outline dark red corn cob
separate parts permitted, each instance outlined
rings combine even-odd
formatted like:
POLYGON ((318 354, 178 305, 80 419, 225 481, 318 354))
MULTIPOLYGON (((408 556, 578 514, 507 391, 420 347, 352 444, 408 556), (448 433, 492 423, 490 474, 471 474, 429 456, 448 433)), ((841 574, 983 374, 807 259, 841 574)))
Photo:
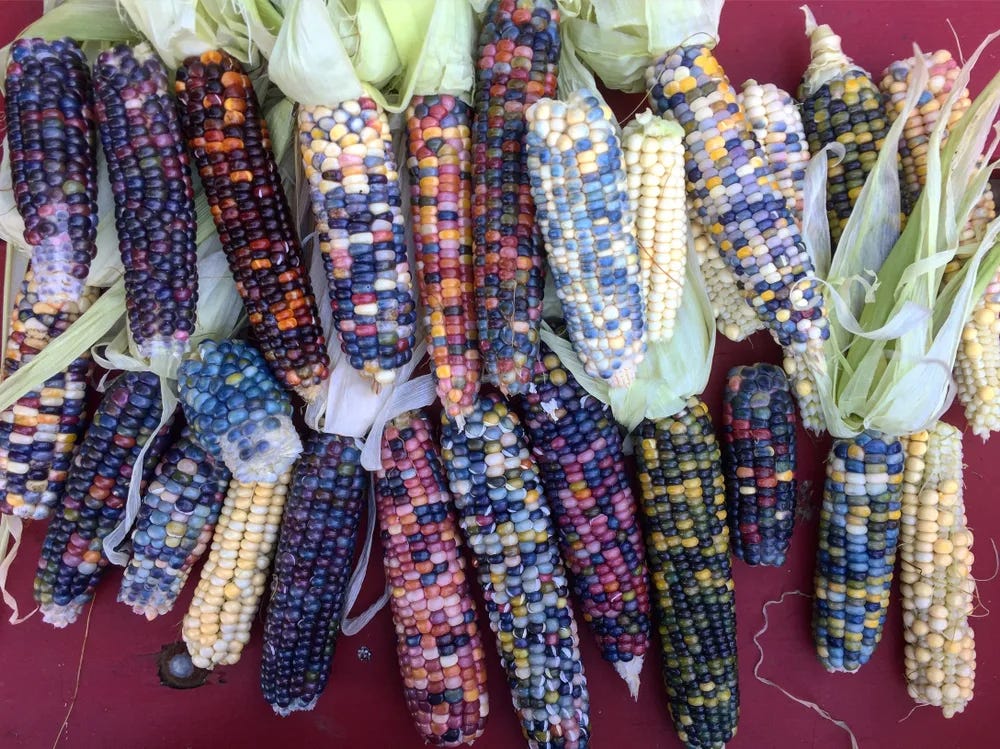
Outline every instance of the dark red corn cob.
POLYGON ((279 380, 311 402, 318 394, 320 385, 328 376, 329 361, 313 293, 271 148, 266 124, 251 83, 236 59, 219 50, 186 59, 177 72, 176 90, 180 104, 180 118, 238 289, 263 355, 279 380))

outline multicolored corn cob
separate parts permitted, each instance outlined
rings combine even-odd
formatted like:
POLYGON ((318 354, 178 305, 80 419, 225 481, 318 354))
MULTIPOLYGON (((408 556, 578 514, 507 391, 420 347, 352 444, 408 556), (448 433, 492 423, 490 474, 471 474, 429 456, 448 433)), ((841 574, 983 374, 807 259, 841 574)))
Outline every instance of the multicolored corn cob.
POLYGON ((265 366, 264 358, 255 348, 239 340, 212 341, 207 339, 183 361, 178 376, 180 402, 194 437, 212 457, 223 461, 238 481, 273 483, 292 466, 302 452, 302 445, 291 419, 293 404, 265 366))
POLYGON ((232 665, 238 661, 250 636, 251 628, 264 592, 291 476, 286 472, 274 483, 245 483, 232 479, 215 529, 210 550, 189 608, 182 622, 182 636, 194 665, 200 668, 211 669, 218 665, 232 665))
POLYGON ((802 192, 806 169, 810 155, 798 104, 790 94, 771 83, 761 84, 750 78, 742 84, 742 91, 736 97, 744 111, 749 125, 770 164, 779 189, 786 199, 788 208, 797 222, 801 222, 803 206, 802 192))
POLYGON ((453 417, 465 414, 472 409, 480 385, 481 369, 476 315, 472 239, 472 176, 471 107, 460 99, 449 95, 414 96, 407 112, 408 153, 411 188, 411 205, 418 277, 432 374, 437 384, 438 395, 447 414, 453 417))
POLYGON ((152 440, 145 455, 142 490, 167 444, 169 423, 157 433, 162 411, 159 379, 152 372, 124 372, 109 386, 73 459, 61 504, 48 526, 34 583, 34 594, 46 622, 60 628, 75 622, 85 604, 90 601, 108 563, 103 550, 103 540, 115 527, 124 511, 135 463, 142 449, 152 440))
POLYGON ((827 203, 831 248, 835 249, 869 173, 874 168, 879 150, 891 126, 883 97, 869 73, 855 65, 842 49, 841 40, 827 24, 817 25, 809 9, 803 6, 806 17, 806 35, 810 38, 811 60, 797 95, 803 106, 801 116, 810 152, 814 156, 830 143, 840 143, 846 152, 842 158, 829 157, 827 183, 827 203))
MULTIPOLYGON (((684 165, 683 130, 646 110, 625 127, 622 135, 630 209, 635 218, 635 228, 641 266, 646 338, 650 344, 669 341, 673 335, 675 321, 681 304, 688 250, 688 222, 686 214, 684 165)), ((741 308, 753 316, 746 304, 740 299, 741 308)))
POLYGON ((311 432, 305 450, 293 473, 275 561, 264 633, 264 650, 260 679, 264 697, 277 714, 284 716, 296 710, 312 710, 326 685, 339 631, 353 559, 360 515, 365 502, 368 477, 361 465, 361 453, 353 438, 311 432))
POLYGON ((486 682, 485 655, 461 550, 458 529, 439 452, 424 413, 411 410, 386 426, 382 443, 382 469, 377 473, 376 492, 386 575, 392 594, 390 600, 397 640, 397 651, 407 704, 418 733, 426 742, 443 747, 473 742, 484 730, 489 704, 486 682))
POLYGON ((814 582, 815 592, 812 625, 815 645, 820 660, 828 671, 855 672, 869 660, 880 640, 888 603, 899 534, 901 510, 900 497, 904 463, 903 447, 899 440, 866 431, 852 439, 835 439, 828 460, 820 522, 819 541, 814 582))
POLYGON ((524 425, 558 526, 561 556, 572 574, 571 583, 582 613, 597 638, 603 657, 612 664, 629 686, 633 696, 637 695, 642 661, 650 643, 650 606, 642 537, 616 422, 597 399, 589 396, 543 342, 540 359, 535 366, 534 386, 523 398, 524 425))
POLYGON ((329 285, 329 297, 341 347, 353 367, 371 379, 375 388, 394 382, 397 369, 410 361, 415 343, 416 310, 405 242, 400 183, 388 120, 384 111, 373 99, 364 97, 334 106, 298 106, 299 143, 329 285))
POLYGON ((477 319, 479 327, 479 345, 485 366, 484 381, 497 385, 510 395, 522 392, 530 378, 538 353, 544 284, 544 263, 541 239, 535 233, 535 207, 532 200, 524 146, 526 109, 540 98, 554 96, 561 43, 558 29, 559 13, 553 0, 493 0, 487 8, 479 39, 473 135, 473 228, 477 319))
POLYGON ((80 304, 91 262, 96 252, 97 207, 96 140, 90 73, 84 53, 73 39, 65 38, 49 41, 38 38, 20 38, 12 43, 6 77, 6 128, 15 202, 25 225, 24 239, 31 248, 31 261, 37 280, 37 294, 40 301, 60 309, 63 304, 80 304))
POLYGON ((527 446, 520 422, 500 397, 484 391, 462 426, 444 416, 441 454, 466 541, 474 555, 474 563, 508 683, 529 746, 550 749, 583 749, 589 742, 589 695, 579 650, 579 638, 568 596, 569 587, 556 543, 555 532, 539 476, 539 470, 527 446))
POLYGON ((124 571, 118 600, 150 620, 171 610, 193 567, 205 552, 211 539, 231 477, 230 472, 221 462, 217 462, 194 441, 192 430, 186 426, 181 435, 165 452, 146 491, 131 537, 132 557, 124 571))
POLYGON ((167 70, 147 43, 133 48, 122 44, 101 53, 94 67, 94 83, 99 130, 114 195, 116 226, 124 269, 129 332, 142 357, 166 356, 179 360, 187 350, 189 339, 194 330, 198 291, 195 205, 188 157, 177 114, 176 103, 169 92, 167 70))
POLYGON ((962 712, 973 697, 976 665, 975 636, 968 619, 974 608, 975 581, 971 574, 973 535, 967 526, 962 488, 963 461, 961 431, 943 422, 937 422, 930 431, 914 435, 904 442, 908 460, 902 488, 902 519, 899 551, 901 559, 900 592, 902 601, 905 647, 905 670, 909 694, 918 703, 942 707, 946 719, 962 712))
POLYGON ((722 457, 726 488, 727 512, 734 555, 748 564, 780 566, 784 563, 794 525, 797 494, 796 469, 796 424, 795 407, 784 372, 775 365, 764 363, 733 368, 728 373, 723 406, 722 429, 722 457))
MULTIPOLYGON (((40 389, 28 392, 10 407, 0 413, 0 512, 28 519, 43 519, 49 516, 62 496, 74 449, 86 426, 85 416, 87 383, 91 362, 89 352, 74 361, 62 372, 46 380, 40 389)), ((7 341, 4 362, 4 375, 9 376, 31 360, 56 337, 64 333, 98 296, 98 289, 87 286, 78 302, 68 302, 55 306, 38 299, 38 282, 29 266, 14 302, 10 335, 7 341)))
POLYGON ((734 588, 731 572, 721 457, 706 404, 694 396, 680 413, 666 419, 643 421, 637 429, 641 441, 636 452, 642 509, 646 517, 646 548, 663 651, 663 675, 669 699, 668 706, 680 739, 691 749, 720 748, 735 736, 739 709, 734 588))
POLYGON ((611 111, 593 92, 585 89, 573 93, 566 101, 543 98, 525 111, 528 130, 526 137, 527 162, 538 227, 545 243, 549 265, 566 320, 569 337, 588 374, 621 389, 631 386, 645 353, 642 274, 635 236, 635 220, 629 200, 622 150, 611 111))
POLYGON ((177 72, 175 88, 178 97, 180 119, 238 290, 242 297, 255 338, 278 380, 310 402, 318 395, 321 383, 328 377, 329 360, 312 289, 271 148, 267 126, 250 81, 236 59, 221 50, 186 59, 177 72))

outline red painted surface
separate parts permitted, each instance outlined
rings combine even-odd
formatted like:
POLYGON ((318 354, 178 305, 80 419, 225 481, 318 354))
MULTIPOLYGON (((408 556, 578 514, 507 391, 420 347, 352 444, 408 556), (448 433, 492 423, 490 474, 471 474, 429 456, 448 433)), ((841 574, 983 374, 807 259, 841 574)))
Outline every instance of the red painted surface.
MULTIPOLYGON (((148 624, 114 601, 120 574, 111 571, 99 589, 86 638, 84 622, 56 632, 36 618, 16 627, 0 623, 0 747, 49 747, 55 742, 79 677, 79 692, 58 746, 78 749, 117 746, 147 749, 244 745, 416 749, 422 745, 410 726, 396 670, 393 629, 385 610, 359 636, 341 639, 329 687, 314 712, 281 719, 274 716, 261 697, 257 683, 260 658, 259 630, 239 665, 218 670, 203 688, 182 693, 159 686, 154 661, 161 645, 179 639, 181 618, 194 584, 190 584, 175 613, 148 624), (375 654, 370 662, 361 662, 355 653, 364 644, 375 654)), ((809 601, 795 597, 770 610, 771 626, 761 639, 768 657, 760 672, 851 724, 863 749, 974 749, 996 745, 992 723, 1000 697, 1000 617, 977 619, 978 675, 975 700, 964 714, 946 722, 933 708, 923 708, 901 723, 912 707, 903 679, 900 611, 894 599, 882 643, 871 663, 855 676, 826 674, 814 656, 809 631, 809 601)), ((732 749, 837 748, 850 746, 845 733, 752 677, 757 656, 752 637, 763 626, 762 605, 789 590, 810 591, 816 530, 815 512, 827 443, 803 437, 800 459, 803 479, 814 481, 785 569, 752 569, 735 562, 743 717, 732 749)), ((847 0, 812 5, 820 22, 832 22, 856 61, 877 73, 890 61, 909 54, 914 40, 926 50, 954 46, 949 16, 967 55, 986 32, 1000 27, 1000 4, 993 2, 866 2, 847 0)), ((735 83, 751 76, 793 89, 808 59, 798 2, 730 0, 723 16, 719 56, 735 83)), ((583 654, 589 678, 594 749, 624 746, 665 749, 679 746, 668 717, 655 654, 647 659, 639 703, 630 700, 625 687, 583 632, 583 654)), ((1000 537, 1000 508, 992 500, 1000 474, 996 444, 989 450, 970 434, 966 441, 966 498, 970 523, 976 534, 977 577, 990 578, 995 567, 989 539, 1000 537)), ((523 745, 495 656, 489 655, 492 713, 480 749, 506 749, 523 745)), ((721 342, 706 399, 718 415, 724 372, 733 365, 777 358, 775 346, 761 334, 742 346, 721 342)), ((32 572, 44 529, 37 524, 30 528, 10 585, 22 603, 30 602, 32 572)), ((5 43, 41 10, 38 0, 2 0, 0 42, 5 43)), ((999 43, 982 60, 973 84, 976 91, 1000 65, 999 43)), ((383 584, 377 552, 362 600, 372 601, 383 584)), ((980 584, 981 601, 990 608, 1000 596, 1000 580, 980 584)), ((620 114, 631 110, 633 102, 618 101, 620 114)), ((948 419, 964 424, 955 408, 948 419)))

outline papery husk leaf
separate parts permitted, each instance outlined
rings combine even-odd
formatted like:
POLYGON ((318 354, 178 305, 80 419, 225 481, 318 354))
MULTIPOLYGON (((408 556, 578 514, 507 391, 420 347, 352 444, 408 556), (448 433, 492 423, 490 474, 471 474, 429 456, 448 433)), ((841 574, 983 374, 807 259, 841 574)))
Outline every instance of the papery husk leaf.
POLYGON ((838 165, 846 153, 844 146, 836 141, 828 144, 817 154, 809 159, 805 172, 802 193, 803 197, 802 226, 801 236, 815 268, 816 277, 825 279, 829 276, 832 254, 826 200, 826 192, 828 172, 828 159, 833 158, 838 165))
POLYGON ((359 77, 368 87, 368 94, 385 108, 386 102, 379 90, 400 70, 402 63, 394 45, 392 36, 378 0, 343 0, 349 9, 354 4, 353 21, 354 19, 353 33, 356 38, 356 48, 351 54, 351 59, 359 77))
POLYGON ((157 0, 153 3, 146 0, 117 0, 132 23, 153 46, 168 68, 175 69, 187 58, 219 47, 215 37, 216 32, 200 8, 199 0, 157 0))

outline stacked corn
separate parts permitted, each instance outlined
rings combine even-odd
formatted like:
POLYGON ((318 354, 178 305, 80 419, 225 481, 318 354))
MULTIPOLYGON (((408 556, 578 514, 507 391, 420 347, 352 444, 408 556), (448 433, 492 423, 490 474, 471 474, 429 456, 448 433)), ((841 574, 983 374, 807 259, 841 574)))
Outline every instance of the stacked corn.
POLYGON ((479 345, 485 365, 484 379, 512 395, 522 392, 530 378, 538 352, 544 285, 544 267, 541 240, 535 235, 534 212, 523 145, 526 132, 525 110, 540 98, 554 96, 561 43, 558 29, 559 13, 553 0, 493 0, 487 8, 479 39, 473 135, 473 230, 477 319, 479 327, 479 345))
POLYGON ((321 383, 327 378, 329 361, 313 293, 271 148, 267 127, 249 78, 245 75, 238 61, 223 51, 212 51, 186 60, 177 71, 175 88, 180 104, 179 113, 236 285, 245 305, 249 320, 264 357, 279 381, 311 402, 318 395, 321 383))
POLYGON ((472 198, 471 107, 459 98, 448 95, 420 95, 413 98, 407 111, 408 159, 411 180, 411 204, 418 275, 432 373, 435 378, 439 398, 449 416, 458 416, 472 409, 479 388, 481 363, 478 345, 473 264, 471 203, 472 198))
POLYGON ((722 447, 723 468, 726 484, 727 512, 734 554, 746 563, 779 566, 784 563, 794 524, 797 487, 796 480, 796 421, 794 405, 785 375, 779 367, 771 364, 735 367, 728 372, 723 406, 722 447))
POLYGON ((441 459, 425 415, 413 410, 396 418, 383 432, 382 465, 376 480, 377 508, 383 545, 385 573, 392 592, 390 601, 397 638, 397 651, 407 705, 417 730, 426 742, 444 747, 473 742, 482 733, 489 710, 484 653, 454 515, 441 459))
POLYGON ((602 403, 588 394, 543 342, 540 360, 536 363, 532 389, 523 397, 524 423, 559 530, 561 556, 572 574, 571 582, 583 614, 597 638, 603 656, 628 683, 633 696, 637 695, 642 661, 649 646, 650 624, 649 597, 642 538, 617 425, 602 403))
POLYGON ((521 424, 500 397, 483 392, 462 426, 445 417, 442 438, 442 457, 466 542, 472 551, 487 610, 514 703, 530 746, 554 749, 579 749, 589 742, 589 696, 580 655, 577 629, 568 598, 568 581, 556 545, 554 529, 539 476, 539 470, 528 449, 521 424))
POLYGON ((405 243, 400 184, 388 120, 384 111, 373 99, 363 97, 342 102, 335 106, 300 106, 298 117, 300 152, 310 189, 313 210, 329 285, 329 297, 341 346, 354 368, 370 379, 376 388, 394 382, 397 369, 411 360, 414 344, 416 311, 405 243))
POLYGON ((45 621, 57 627, 64 627, 76 620, 85 604, 90 601, 108 563, 102 542, 118 523, 124 509, 135 464, 140 452, 146 447, 142 490, 166 445, 169 423, 157 433, 162 411, 159 378, 150 372, 125 372, 109 386, 75 455, 67 478, 64 496, 48 527, 34 583, 34 593, 45 621))
POLYGON ((643 294, 639 254, 635 237, 635 220, 629 202, 623 156, 612 113, 593 92, 585 89, 573 93, 566 101, 542 99, 525 111, 528 130, 526 138, 527 162, 538 227, 543 238, 557 294, 561 301, 570 339, 588 374, 608 382, 611 387, 627 388, 634 382, 638 366, 645 354, 643 294))
POLYGON ((962 490, 962 435, 957 428, 938 421, 930 431, 912 435, 906 442, 907 461, 902 490, 902 526, 899 552, 901 557, 900 588, 903 612, 906 675, 910 696, 919 703, 941 707, 947 719, 963 711, 973 695, 975 676, 975 637, 968 618, 974 607, 975 582, 971 574, 973 535, 967 526, 962 490))
POLYGON ((124 572, 118 599, 150 620, 171 610, 192 569, 207 548, 213 533, 231 477, 230 472, 221 462, 217 462, 194 441, 190 428, 186 428, 164 454, 147 489, 131 536, 132 556, 124 572))

